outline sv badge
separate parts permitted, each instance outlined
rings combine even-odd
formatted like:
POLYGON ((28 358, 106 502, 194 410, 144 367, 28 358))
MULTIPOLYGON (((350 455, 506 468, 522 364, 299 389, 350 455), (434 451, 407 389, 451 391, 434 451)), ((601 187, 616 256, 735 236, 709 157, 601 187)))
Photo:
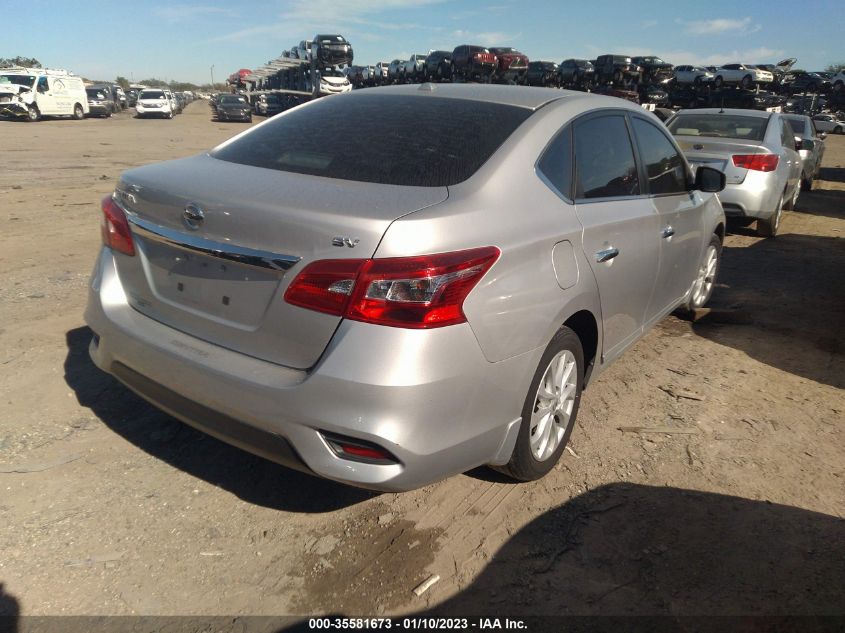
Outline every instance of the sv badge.
POLYGON ((358 238, 354 238, 342 236, 337 236, 332 239, 332 245, 337 247, 341 247, 346 246, 350 248, 354 248, 361 240, 358 238))

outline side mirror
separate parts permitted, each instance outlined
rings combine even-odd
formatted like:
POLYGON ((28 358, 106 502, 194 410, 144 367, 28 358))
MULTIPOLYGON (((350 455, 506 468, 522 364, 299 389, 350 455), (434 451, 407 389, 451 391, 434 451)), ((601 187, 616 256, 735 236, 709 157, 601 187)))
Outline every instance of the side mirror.
POLYGON ((801 139, 796 142, 796 151, 806 150, 811 152, 814 148, 814 141, 809 139, 801 139))
POLYGON ((825 132, 822 132, 818 133, 818 138, 821 140, 825 140, 827 137, 827 133, 825 132))
POLYGON ((710 193, 716 193, 721 191, 725 188, 726 182, 726 177, 724 173, 714 168, 703 166, 699 166, 696 172, 693 187, 694 190, 710 193))

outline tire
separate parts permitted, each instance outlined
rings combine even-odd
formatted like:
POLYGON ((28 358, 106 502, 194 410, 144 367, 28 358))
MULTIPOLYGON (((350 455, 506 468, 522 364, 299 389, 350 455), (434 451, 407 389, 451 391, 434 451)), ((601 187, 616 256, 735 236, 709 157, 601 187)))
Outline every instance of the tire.
POLYGON ((252 121, 252 116, 250 116, 247 118, 247 122, 251 123, 252 121))
POLYGON ((513 452, 508 463, 496 469, 519 481, 529 481, 539 479, 553 469, 566 446, 575 424, 584 380, 584 359, 582 345, 577 335, 567 327, 562 327, 556 334, 544 352, 530 385, 522 411, 522 420, 513 452), (548 392, 552 397, 546 398, 540 391, 548 392), (542 436, 544 428, 548 430, 545 441, 542 436), (545 408, 548 412, 545 417, 541 413, 545 408), (555 377, 555 370, 561 373, 555 377))
POLYGON ((701 86, 702 82, 702 80, 701 76, 696 76, 693 82, 693 85, 697 87, 701 86))
POLYGON ((740 86, 745 89, 751 88, 750 87, 752 83, 752 79, 750 75, 745 75, 740 82, 740 86))
POLYGON ((837 81, 833 86, 833 90, 836 92, 840 92, 843 88, 844 85, 842 81, 837 81))
POLYGON ((720 88, 724 85, 724 80, 722 76, 717 76, 714 80, 714 87, 719 88, 720 88))
POLYGON ((799 180, 793 192, 793 196, 792 197, 784 208, 790 210, 794 210, 796 207, 800 193, 802 190, 801 181, 799 180))
POLYGON ((813 176, 811 175, 808 177, 802 174, 802 177, 800 183, 800 191, 811 191, 813 184, 813 176))
POLYGON ((782 216, 782 212, 784 204, 784 197, 786 193, 785 190, 779 199, 778 205, 770 218, 757 220, 757 234, 762 237, 774 238, 777 234, 780 227, 782 216))
POLYGON ((705 250, 696 278, 693 283, 688 300, 684 307, 684 312, 691 313, 695 310, 706 306, 712 296, 719 270, 721 261, 722 243, 718 236, 714 234, 705 250))
POLYGON ((77 103, 74 106, 73 115, 74 120, 84 120, 84 110, 81 104, 77 103))
POLYGON ((170 110, 167 115, 166 118, 168 119, 172 119, 174 118, 174 114, 172 110, 170 110))
POLYGON ((833 133, 836 134, 842 134, 843 132, 843 128, 840 126, 838 126, 834 128, 833 133))
POLYGON ((27 113, 27 122, 36 122, 40 120, 41 116, 40 112, 37 107, 33 104, 28 106, 27 113))

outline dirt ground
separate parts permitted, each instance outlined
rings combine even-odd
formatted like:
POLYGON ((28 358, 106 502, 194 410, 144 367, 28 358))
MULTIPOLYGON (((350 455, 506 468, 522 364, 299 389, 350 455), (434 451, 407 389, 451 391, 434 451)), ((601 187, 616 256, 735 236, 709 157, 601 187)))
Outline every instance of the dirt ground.
POLYGON ((0 123, 0 450, 0 611, 28 614, 368 614, 442 613, 701 614, 845 614, 845 262, 845 137, 829 137, 822 178, 785 217, 778 239, 762 240, 743 228, 727 236, 714 313, 695 324, 669 316, 586 391, 571 445, 555 471, 538 482, 516 485, 483 468, 404 495, 366 492, 292 472, 202 435, 150 407, 93 366, 86 353, 90 334, 82 320, 87 281, 99 246, 99 203, 126 168, 206 150, 247 126, 211 122, 207 105, 199 101, 173 120, 135 120, 129 113, 102 120, 0 123), (411 590, 434 573, 441 579, 419 598, 411 590), (664 432, 623 432, 620 427, 658 428, 664 432))

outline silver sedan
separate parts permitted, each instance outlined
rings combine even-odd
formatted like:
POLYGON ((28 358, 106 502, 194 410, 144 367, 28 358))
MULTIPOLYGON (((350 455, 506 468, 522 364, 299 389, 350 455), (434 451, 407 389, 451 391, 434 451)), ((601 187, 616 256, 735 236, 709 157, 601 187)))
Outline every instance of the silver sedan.
POLYGON ((800 193, 802 161, 796 149, 794 135, 783 114, 741 109, 698 109, 681 111, 667 122, 667 126, 694 167, 707 166, 721 170, 726 174, 726 188, 719 195, 727 216, 747 225, 756 220, 758 233, 772 238, 779 231, 783 208, 793 208, 800 193))
POLYGON ((705 167, 693 178, 680 149, 658 120, 637 106, 615 98, 549 89, 455 84, 379 88, 318 100, 280 114, 204 154, 127 171, 103 205, 103 246, 92 276, 86 318, 94 334, 89 351, 96 364, 161 409, 225 441, 294 468, 350 484, 384 490, 408 490, 487 463, 522 481, 539 478, 554 467, 572 433, 583 389, 659 320, 677 308, 696 309, 709 300, 718 270, 725 220, 716 192, 724 186, 724 174, 705 167))

